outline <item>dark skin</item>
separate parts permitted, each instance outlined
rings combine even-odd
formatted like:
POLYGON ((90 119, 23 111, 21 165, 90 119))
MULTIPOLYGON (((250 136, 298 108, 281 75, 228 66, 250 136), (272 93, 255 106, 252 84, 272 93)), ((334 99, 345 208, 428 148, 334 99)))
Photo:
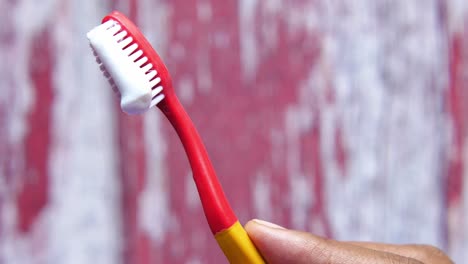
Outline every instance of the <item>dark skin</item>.
POLYGON ((444 252, 435 247, 427 245, 398 245, 367 242, 342 242, 323 238, 309 233, 286 229, 282 227, 266 222, 258 220, 252 220, 246 224, 245 228, 250 237, 268 264, 362 264, 450 264, 454 263, 444 252))

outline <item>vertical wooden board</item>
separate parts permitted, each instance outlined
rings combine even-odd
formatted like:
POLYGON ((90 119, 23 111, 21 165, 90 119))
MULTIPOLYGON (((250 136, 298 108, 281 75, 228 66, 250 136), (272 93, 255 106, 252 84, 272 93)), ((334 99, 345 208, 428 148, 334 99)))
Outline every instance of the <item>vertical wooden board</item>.
POLYGON ((29 232, 37 218, 48 202, 48 178, 49 172, 48 167, 49 155, 51 110, 53 98, 52 75, 52 66, 55 56, 52 45, 50 33, 47 28, 42 28, 36 33, 31 42, 28 75, 24 77, 31 79, 34 97, 34 102, 29 112, 27 121, 28 125, 28 130, 24 140, 25 168, 21 184, 17 196, 18 227, 23 232, 29 232))
POLYGON ((41 5, 28 1, 12 1, 1 4, 7 15, 2 15, 2 52, 1 83, 2 99, 0 103, 2 110, 2 148, 8 151, 2 157, 1 220, 0 263, 119 263, 120 238, 116 204, 118 187, 113 179, 116 171, 113 124, 108 105, 109 94, 96 89, 103 84, 103 79, 96 66, 84 37, 87 30, 98 21, 92 21, 101 6, 93 3, 78 4, 67 1, 42 1, 41 5))
POLYGON ((53 69, 54 82, 53 119, 51 126, 53 138, 49 147, 50 155, 49 163, 50 173, 50 202, 44 215, 42 231, 47 234, 47 245, 43 251, 46 255, 45 263, 121 263, 122 236, 121 229, 120 191, 118 179, 119 166, 117 138, 113 95, 95 62, 86 39, 86 32, 99 23, 102 15, 107 9, 106 2, 49 1, 43 4, 50 7, 50 13, 43 16, 52 19, 50 24, 56 57, 53 69))
POLYGON ((35 27, 28 26, 25 22, 16 20, 16 14, 20 14, 26 7, 17 3, 3 3, 1 22, 5 27, 1 32, 2 65, 1 70, 2 81, 1 85, 2 97, 1 103, 2 135, 1 147, 4 151, 1 155, 1 172, 0 176, 2 184, 1 193, 1 216, 0 226, 2 254, 0 260, 7 262, 16 259, 25 261, 23 257, 16 258, 15 254, 30 254, 42 259, 44 255, 40 250, 44 247, 26 239, 34 237, 44 239, 42 235, 37 233, 39 222, 49 199, 49 150, 51 139, 50 125, 52 121, 52 104, 54 87, 51 68, 54 62, 53 44, 51 32, 47 27, 47 19, 37 19, 35 27))
MULTIPOLYGON (((436 0, 424 6, 415 3, 395 1, 391 4, 361 1, 347 4, 334 2, 326 12, 330 12, 330 40, 327 56, 331 69, 330 73, 336 96, 335 106, 325 107, 329 120, 324 119, 323 128, 338 126, 342 127, 349 159, 345 179, 341 177, 334 161, 329 161, 327 180, 328 207, 335 237, 343 239, 372 240, 403 243, 411 241, 445 246, 442 238, 443 190, 440 183, 443 178, 443 161, 445 139, 449 131, 444 121, 443 96, 447 74, 446 47, 443 37, 444 29, 439 23, 439 12, 436 0), (417 49, 417 43, 425 43, 424 49, 417 49)), ((334 145, 329 145, 327 152, 333 153, 334 145)), ((333 135, 329 129, 324 135, 333 135)))

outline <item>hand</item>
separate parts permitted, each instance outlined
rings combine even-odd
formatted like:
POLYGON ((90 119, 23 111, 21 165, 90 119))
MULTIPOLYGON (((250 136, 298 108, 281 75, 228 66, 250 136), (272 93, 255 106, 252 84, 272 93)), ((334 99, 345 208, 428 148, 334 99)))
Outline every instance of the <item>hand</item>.
POLYGON ((343 242, 322 238, 309 233, 290 230, 284 228, 270 223, 259 220, 253 220, 246 224, 245 229, 256 246, 265 259, 267 263, 272 264, 338 264, 355 264, 359 263, 368 264, 396 264, 400 263, 409 264, 446 264, 453 263, 448 256, 436 247, 425 245, 395 245, 378 243, 356 242, 343 242))

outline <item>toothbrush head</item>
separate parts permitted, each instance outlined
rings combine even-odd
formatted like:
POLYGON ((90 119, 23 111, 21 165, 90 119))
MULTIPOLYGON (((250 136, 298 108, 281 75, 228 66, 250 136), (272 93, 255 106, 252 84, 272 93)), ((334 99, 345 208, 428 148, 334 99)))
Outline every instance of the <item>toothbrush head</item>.
POLYGON ((114 11, 103 19, 102 24, 91 30, 87 35, 91 47, 102 72, 108 80, 114 90, 120 97, 120 104, 123 111, 129 114, 139 114, 144 112, 161 102, 172 90, 172 85, 170 76, 166 67, 158 55, 137 27, 127 18, 121 13, 114 11))

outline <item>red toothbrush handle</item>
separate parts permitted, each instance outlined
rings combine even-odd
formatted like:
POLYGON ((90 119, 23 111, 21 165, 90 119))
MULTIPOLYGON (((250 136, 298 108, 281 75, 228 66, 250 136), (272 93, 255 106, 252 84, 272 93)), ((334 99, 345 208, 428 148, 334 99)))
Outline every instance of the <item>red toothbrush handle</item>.
POLYGON ((177 98, 172 87, 172 82, 168 70, 160 58, 143 35, 133 23, 121 13, 114 11, 103 19, 104 22, 110 19, 117 21, 134 39, 138 43, 139 47, 148 58, 158 72, 158 74, 161 78, 161 86, 164 87, 163 93, 166 97, 157 105, 170 121, 180 138, 187 154, 193 172, 193 176, 196 184, 205 214, 212 232, 215 234, 232 226, 237 220, 227 200, 216 175, 200 137, 188 115, 177 98))
POLYGON ((237 220, 237 219, 226 198, 207 153, 203 143, 192 121, 175 95, 169 92, 164 99, 158 106, 166 116, 173 126, 180 138, 188 157, 193 173, 193 177, 197 187, 206 218, 213 234, 215 234, 232 226, 237 220))

